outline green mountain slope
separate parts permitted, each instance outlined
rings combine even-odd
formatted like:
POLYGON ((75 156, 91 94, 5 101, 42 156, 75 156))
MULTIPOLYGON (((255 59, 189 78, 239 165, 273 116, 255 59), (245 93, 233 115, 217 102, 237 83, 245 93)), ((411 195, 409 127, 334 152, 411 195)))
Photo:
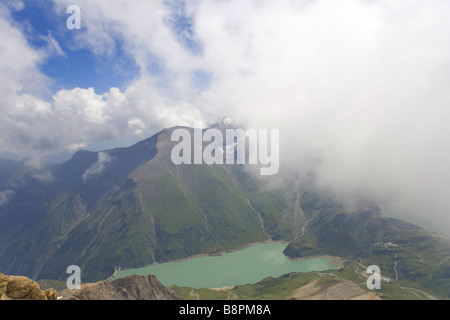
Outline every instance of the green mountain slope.
POLYGON ((295 258, 318 255, 331 255, 358 262, 360 266, 376 265, 380 267, 382 274, 398 286, 406 288, 411 287, 431 293, 439 297, 450 298, 450 243, 448 239, 438 234, 403 221, 382 216, 381 212, 375 208, 344 209, 337 208, 333 210, 326 210, 318 212, 312 217, 303 235, 289 244, 285 250, 285 254, 295 258))
MULTIPOLYGON (((24 275, 34 279, 67 280, 66 268, 71 265, 79 265, 82 270, 83 281, 92 282, 108 278, 117 267, 132 268, 184 258, 199 254, 212 254, 271 239, 290 242, 284 253, 293 258, 321 255, 330 255, 347 259, 350 267, 341 272, 342 279, 355 281, 353 271, 374 264, 380 266, 383 275, 391 280, 383 296, 390 298, 427 294, 450 299, 450 241, 441 236, 400 220, 384 217, 376 206, 363 200, 354 208, 348 208, 325 192, 314 189, 312 182, 303 181, 301 187, 287 181, 281 189, 268 191, 261 189, 260 184, 240 165, 173 165, 170 156, 175 143, 171 141, 171 134, 175 128, 165 130, 131 147, 97 152, 80 151, 64 164, 43 166, 39 169, 31 168, 24 162, 0 160, 0 268, 6 274, 24 275)), ((265 282, 268 285, 284 286, 287 279, 265 282)))
POLYGON ((174 165, 169 156, 175 143, 170 140, 173 128, 163 131, 151 138, 129 148, 116 149, 97 153, 80 151, 68 162, 51 168, 51 181, 44 182, 29 176, 23 177, 14 197, 6 204, 0 207, 0 242, 8 244, 0 248, 0 269, 11 274, 22 274, 37 279, 65 279, 67 266, 74 264, 80 266, 86 281, 94 281, 105 278, 113 273, 115 267, 130 268, 202 254, 234 249, 252 243, 260 242, 271 238, 291 240, 298 227, 298 220, 290 209, 294 207, 293 200, 279 192, 259 194, 255 182, 237 165, 218 166, 198 165, 174 165))

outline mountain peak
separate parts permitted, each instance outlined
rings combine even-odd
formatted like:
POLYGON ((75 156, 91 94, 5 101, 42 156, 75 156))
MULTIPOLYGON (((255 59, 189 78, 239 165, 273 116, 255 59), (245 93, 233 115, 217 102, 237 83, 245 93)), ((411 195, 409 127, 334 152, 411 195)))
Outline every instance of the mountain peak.
POLYGON ((234 123, 234 117, 222 115, 223 116, 220 116, 213 121, 207 124, 207 127, 210 128, 218 128, 220 129, 224 127, 229 128, 231 128, 233 123, 234 123))

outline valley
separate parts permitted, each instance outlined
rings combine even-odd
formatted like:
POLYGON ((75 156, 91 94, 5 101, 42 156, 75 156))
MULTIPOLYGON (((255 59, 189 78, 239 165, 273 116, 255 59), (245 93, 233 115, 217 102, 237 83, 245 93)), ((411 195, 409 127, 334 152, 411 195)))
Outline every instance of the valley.
MULTIPOLYGON (((206 300, 450 300, 450 125, 450 1, 326 0, 165 0, 161 1, 53 0, 0 0, 0 300, 190 300, 174 308, 163 306, 163 315, 215 317, 264 314, 265 302, 225 302, 226 308, 207 306, 206 300)), ((279 318, 287 302, 271 303, 271 317, 279 318)), ((293 315, 304 316, 303 303, 294 304, 293 315)), ((159 314, 149 303, 145 303, 145 314, 159 314)), ((342 315, 363 315, 348 308, 342 315)), ((314 315, 322 314, 322 309, 313 306, 314 315)), ((337 309, 329 308, 335 318, 337 309)))
MULTIPOLYGON (((310 176, 290 181, 277 188, 261 188, 261 184, 240 165, 174 165, 169 158, 174 144, 169 137, 176 128, 169 128, 130 147, 95 152, 79 151, 67 162, 60 164, 47 164, 38 169, 29 167, 25 162, 1 161, 0 190, 3 196, 0 206, 0 242, 6 245, 0 246, 0 270, 6 274, 23 275, 35 280, 49 279, 63 281, 67 278, 66 269, 70 264, 81 267, 84 284, 108 279, 117 269, 119 278, 127 272, 136 273, 136 268, 147 266, 152 270, 162 267, 161 281, 169 286, 176 285, 179 294, 185 298, 208 297, 295 298, 304 294, 293 292, 305 286, 323 297, 333 296, 349 280, 365 292, 352 290, 362 296, 372 293, 384 299, 421 298, 450 298, 450 241, 444 236, 404 221, 384 216, 380 208, 366 200, 361 200, 352 207, 348 207, 325 191, 315 188, 310 176), (240 249, 249 250, 262 243, 285 246, 273 258, 283 260, 286 265, 311 261, 328 261, 326 257, 338 257, 342 263, 339 269, 327 263, 304 269, 280 269, 259 273, 255 271, 269 266, 251 255, 240 263, 230 263, 227 271, 242 272, 231 267, 235 265, 248 265, 258 277, 232 281, 207 284, 183 282, 184 268, 175 272, 182 275, 177 282, 163 275, 175 261, 186 260, 186 265, 194 263, 190 270, 202 270, 192 257, 205 261, 239 255, 240 249), (366 292, 364 266, 379 265, 383 276, 389 279, 380 292, 366 292), (332 284, 333 289, 323 293, 324 283, 332 284), (211 290, 219 287, 232 287, 225 290, 211 290)), ((210 275, 211 281, 218 281, 221 266, 212 264, 210 275)))
POLYGON ((319 257, 299 260, 292 260, 284 256, 282 252, 287 244, 277 243, 266 243, 250 246, 247 248, 217 256, 208 256, 198 257, 182 261, 157 264, 148 267, 126 270, 121 270, 114 279, 120 278, 135 274, 142 275, 153 274, 166 286, 174 285, 201 288, 217 288, 256 283, 269 276, 277 277, 290 272, 304 272, 330 270, 337 268, 332 258, 319 257))

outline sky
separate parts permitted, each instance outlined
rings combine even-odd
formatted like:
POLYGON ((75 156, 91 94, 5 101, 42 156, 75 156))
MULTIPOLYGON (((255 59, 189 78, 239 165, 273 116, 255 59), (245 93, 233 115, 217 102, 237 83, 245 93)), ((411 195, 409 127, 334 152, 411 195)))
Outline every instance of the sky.
POLYGON ((32 1, 2 0, 0 7, 0 157, 18 159, 27 158, 64 158, 80 149, 98 149, 129 145, 149 137, 164 128, 179 125, 192 126, 196 120, 207 124, 221 116, 233 116, 248 128, 281 129, 280 179, 311 170, 316 174, 318 184, 345 195, 363 191, 381 203, 398 206, 408 215, 425 220, 450 231, 449 197, 450 159, 450 2, 446 0, 182 0, 153 1, 143 0, 36 0, 32 1), (81 29, 68 29, 66 22, 70 15, 66 10, 71 4, 80 7, 81 29))

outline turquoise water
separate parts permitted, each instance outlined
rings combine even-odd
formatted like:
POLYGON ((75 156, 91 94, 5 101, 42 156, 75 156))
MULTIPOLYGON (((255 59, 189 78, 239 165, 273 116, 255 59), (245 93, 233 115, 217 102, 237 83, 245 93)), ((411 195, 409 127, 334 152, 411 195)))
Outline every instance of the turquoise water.
POLYGON ((330 262, 332 262, 332 258, 314 258, 302 260, 289 260, 282 252, 287 245, 278 243, 272 243, 268 244, 261 244, 252 246, 245 249, 226 254, 222 256, 208 256, 200 257, 178 262, 169 262, 136 269, 122 270, 117 274, 116 278, 124 277, 135 274, 142 275, 154 274, 166 287, 175 284, 179 286, 186 286, 196 288, 219 288, 225 286, 231 286, 255 283, 269 276, 277 277, 290 272, 304 272, 330 270, 338 268, 330 262))

